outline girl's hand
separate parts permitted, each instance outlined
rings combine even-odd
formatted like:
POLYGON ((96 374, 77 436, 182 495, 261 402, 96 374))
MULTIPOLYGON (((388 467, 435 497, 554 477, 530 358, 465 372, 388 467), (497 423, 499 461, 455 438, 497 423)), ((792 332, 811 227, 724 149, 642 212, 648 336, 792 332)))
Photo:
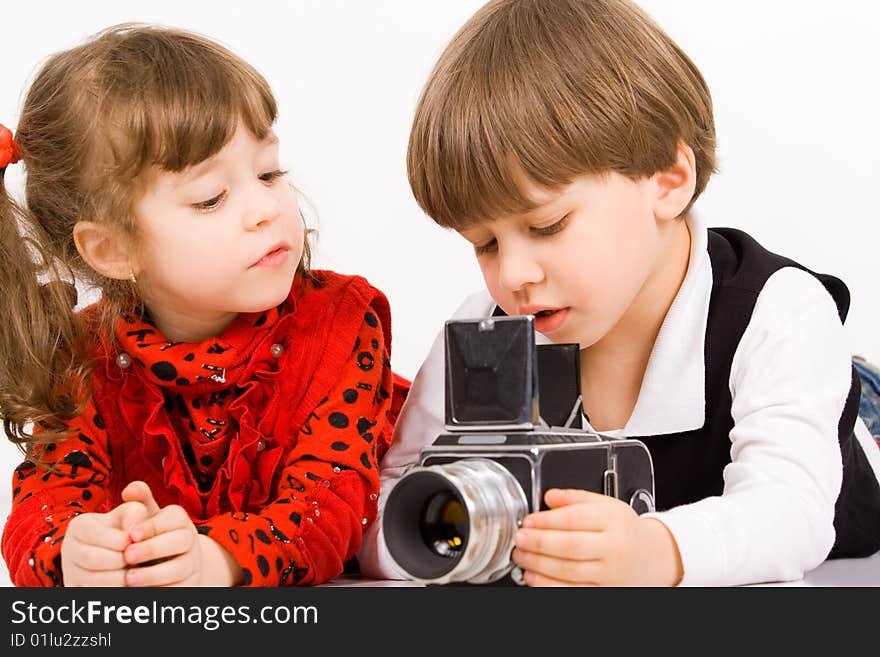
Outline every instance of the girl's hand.
POLYGON ((629 505, 615 498, 582 490, 550 489, 545 495, 545 501, 550 509, 527 516, 517 534, 513 559, 525 572, 525 582, 531 586, 601 585, 609 586, 669 586, 677 584, 682 576, 681 560, 674 538, 663 523, 653 518, 640 518, 629 505))
POLYGON ((126 563, 124 551, 131 542, 128 529, 150 517, 147 508, 139 501, 127 501, 106 513, 84 513, 70 520, 61 549, 61 560, 64 585, 70 587, 80 586, 121 587, 126 585, 126 563))
POLYGON ((161 508, 157 504, 148 485, 140 480, 129 484, 122 492, 123 500, 140 502, 149 512, 149 517, 131 527, 129 531, 131 543, 124 549, 124 558, 128 568, 125 581, 127 586, 199 586, 202 567, 201 546, 196 529, 185 510, 180 505, 171 505, 161 508))

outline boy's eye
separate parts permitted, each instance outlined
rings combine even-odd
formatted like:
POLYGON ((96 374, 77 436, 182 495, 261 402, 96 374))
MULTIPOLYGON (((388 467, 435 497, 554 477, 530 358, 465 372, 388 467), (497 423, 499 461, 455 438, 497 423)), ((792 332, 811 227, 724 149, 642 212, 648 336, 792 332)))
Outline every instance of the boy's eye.
POLYGON ((537 234, 543 236, 553 235, 561 231, 565 227, 568 217, 566 216, 556 223, 543 227, 533 227, 532 231, 537 234))
POLYGON ((284 170, 272 170, 274 171, 265 172, 259 176, 260 180, 267 183, 271 183, 287 175, 288 171, 284 170))
POLYGON ((497 240, 493 238, 492 240, 483 244, 474 245, 474 251, 477 256, 479 256, 493 252, 497 249, 497 240))
POLYGON ((207 200, 191 204, 196 209, 202 211, 207 211, 215 209, 222 203, 226 195, 225 191, 207 200))

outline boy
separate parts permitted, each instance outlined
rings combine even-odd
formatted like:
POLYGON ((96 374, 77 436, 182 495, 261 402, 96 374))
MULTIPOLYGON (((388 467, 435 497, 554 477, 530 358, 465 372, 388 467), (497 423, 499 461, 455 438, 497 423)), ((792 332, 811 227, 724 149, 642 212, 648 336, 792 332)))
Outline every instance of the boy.
MULTIPOLYGON (((797 579, 829 556, 866 556, 880 549, 880 452, 858 416, 859 387, 841 328, 850 300, 844 283, 769 252, 740 230, 709 229, 690 211, 715 169, 715 135, 710 92, 694 64, 643 12, 625 0, 496 0, 481 8, 456 35, 438 61, 419 102, 409 143, 408 176, 417 202, 436 223, 454 229, 472 243, 489 292, 466 299, 456 317, 533 314, 542 340, 580 343, 585 427, 612 436, 636 438, 647 444, 654 462, 657 512, 641 515, 619 500, 586 491, 550 490, 544 498, 548 509, 526 516, 512 555, 530 585, 726 585, 797 579)), ((443 430, 443 345, 440 337, 415 380, 383 464, 383 498, 407 465, 443 430)), ((395 577, 377 521, 359 557, 364 574, 395 577)))

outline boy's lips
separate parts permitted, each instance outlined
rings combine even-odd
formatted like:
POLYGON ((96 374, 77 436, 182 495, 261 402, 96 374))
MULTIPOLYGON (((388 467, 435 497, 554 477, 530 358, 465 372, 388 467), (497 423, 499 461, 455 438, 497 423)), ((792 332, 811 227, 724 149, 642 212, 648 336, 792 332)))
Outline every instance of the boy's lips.
POLYGON ((543 334, 550 333, 559 329, 566 320, 569 310, 568 308, 554 308, 543 306, 526 306, 519 309, 520 314, 527 315, 533 315, 535 318, 535 330, 543 334))

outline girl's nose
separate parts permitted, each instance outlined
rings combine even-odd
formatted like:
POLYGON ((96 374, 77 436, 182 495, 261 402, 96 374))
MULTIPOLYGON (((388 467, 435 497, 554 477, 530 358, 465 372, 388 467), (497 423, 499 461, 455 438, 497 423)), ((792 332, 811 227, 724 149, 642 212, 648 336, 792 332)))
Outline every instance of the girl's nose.
POLYGON ((280 215, 280 204, 276 196, 271 189, 270 190, 263 186, 250 192, 249 206, 245 215, 245 228, 248 230, 255 230, 273 222, 280 215))

